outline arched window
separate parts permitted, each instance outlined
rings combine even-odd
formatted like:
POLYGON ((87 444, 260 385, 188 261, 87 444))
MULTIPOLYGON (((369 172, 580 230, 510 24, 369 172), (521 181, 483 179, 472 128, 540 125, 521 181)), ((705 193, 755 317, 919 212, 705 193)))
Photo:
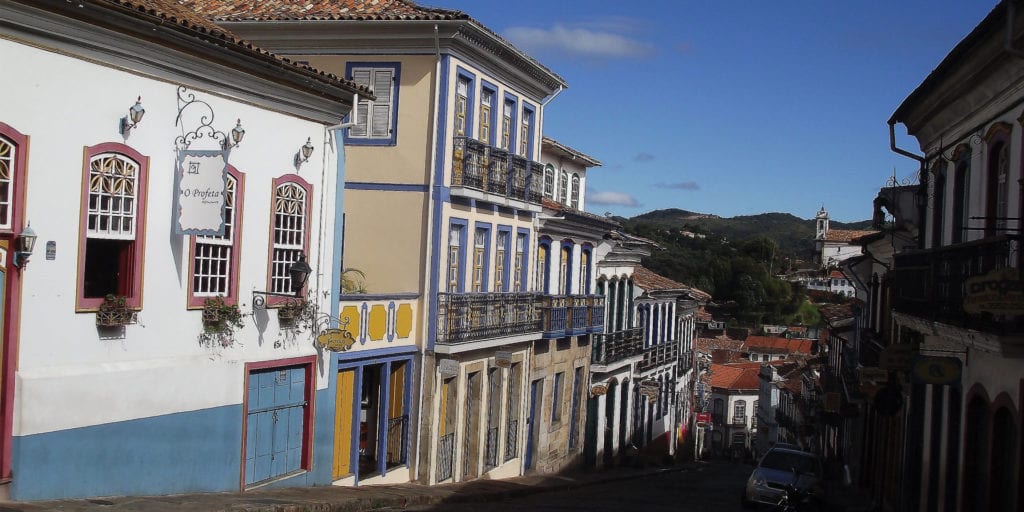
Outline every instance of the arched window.
POLYGON ((932 203, 933 207, 932 218, 932 242, 931 247, 935 248, 941 246, 943 241, 945 202, 946 174, 946 162, 942 161, 933 166, 933 171, 934 177, 932 181, 933 198, 932 203))
POLYGON ((130 308, 141 308, 142 284, 142 263, 144 254, 146 198, 149 159, 126 145, 115 143, 105 143, 85 149, 86 156, 84 173, 86 177, 82 191, 83 214, 80 223, 80 250, 77 306, 79 310, 97 310, 107 295, 124 296, 130 308))
POLYGON ((547 164, 544 169, 543 194, 546 197, 554 199, 555 179, 555 169, 551 164, 547 164))
POLYGON ((579 175, 574 173, 572 177, 571 186, 571 199, 569 204, 571 208, 575 209, 579 209, 580 181, 579 175))
MULTIPOLYGON (((312 186, 298 175, 289 175, 274 180, 273 238, 270 247, 270 282, 268 288, 273 293, 290 294, 294 293, 289 272, 291 265, 308 254, 309 232, 312 186)), ((283 298, 270 296, 267 303, 283 303, 283 298)))
POLYGON ((548 293, 549 275, 549 269, 550 239, 541 239, 538 245, 537 260, 537 265, 535 279, 535 289, 543 293, 548 293))
POLYGON ((994 236, 1004 231, 1007 225, 1009 178, 1009 145, 1004 142, 998 142, 995 147, 989 163, 989 184, 988 188, 991 199, 987 201, 988 209, 986 223, 986 236, 994 236))
POLYGON ((966 146, 962 146, 957 152, 955 168, 953 197, 952 242, 958 243, 966 241, 965 230, 968 226, 970 183, 970 151, 966 146))
POLYGON ((568 192, 568 188, 569 182, 568 173, 564 170, 560 172, 559 191, 559 197, 556 199, 563 204, 569 204, 568 192))
POLYGON ((746 400, 736 400, 734 403, 733 424, 741 425, 746 423, 746 400))
POLYGON ((219 236, 192 236, 191 281, 189 307, 201 307, 207 298, 222 296, 228 304, 237 304, 237 278, 240 246, 242 201, 244 190, 244 174, 229 165, 227 173, 224 218, 224 234, 219 236))
POLYGON ((559 276, 560 274, 560 287, 559 294, 564 295, 569 294, 571 290, 571 270, 572 244, 563 242, 563 243, 560 253, 559 276))

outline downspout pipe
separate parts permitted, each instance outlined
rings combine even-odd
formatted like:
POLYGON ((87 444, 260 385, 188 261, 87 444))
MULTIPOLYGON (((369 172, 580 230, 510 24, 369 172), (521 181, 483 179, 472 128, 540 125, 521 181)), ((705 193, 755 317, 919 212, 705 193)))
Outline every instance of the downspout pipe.
POLYGON ((901 155, 919 161, 923 170, 925 163, 925 159, 924 157, 903 149, 896 146, 895 131, 895 126, 896 122, 895 119, 888 120, 890 144, 890 149, 894 152, 901 155))
MULTIPOLYGON (((433 31, 435 55, 434 90, 432 95, 433 107, 431 124, 432 128, 432 151, 429 178, 426 219, 426 243, 431 244, 434 233, 433 224, 435 220, 433 213, 434 206, 432 202, 438 200, 433 196, 436 183, 435 171, 438 157, 437 153, 440 91, 442 77, 441 56, 439 41, 439 31, 438 24, 433 24, 433 31)), ((428 378, 433 380, 433 372, 427 375, 425 368, 429 323, 425 320, 422 324, 421 339, 422 346, 419 352, 419 370, 420 378, 418 383, 416 425, 422 425, 424 404, 424 391, 428 378)), ((424 309, 429 308, 428 294, 430 294, 431 272, 437 271, 427 263, 423 278, 423 293, 421 303, 424 309)), ((416 455, 413 459, 412 473, 415 479, 420 480, 420 453, 424 436, 418 434, 416 445, 416 455)), ((427 439, 433 439, 432 421, 427 439)), ((423 481, 429 482, 430 478, 429 471, 423 481)), ((429 447, 426 457, 430 457, 429 447)))

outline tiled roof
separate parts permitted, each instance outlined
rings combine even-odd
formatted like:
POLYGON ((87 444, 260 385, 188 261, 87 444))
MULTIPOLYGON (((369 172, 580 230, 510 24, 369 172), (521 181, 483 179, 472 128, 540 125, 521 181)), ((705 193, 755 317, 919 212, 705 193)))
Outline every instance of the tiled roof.
POLYGON ((620 223, 612 218, 595 214, 581 210, 575 209, 544 196, 541 200, 542 206, 551 210, 561 213, 579 216, 592 221, 597 221, 611 228, 616 228, 621 227, 620 223))
POLYGON ((832 270, 829 275, 830 278, 837 279, 841 279, 846 278, 845 274, 842 272, 838 270, 832 270))
POLYGON ((684 290, 689 288, 686 285, 662 276, 642 266, 639 266, 634 269, 633 276, 633 280, 638 287, 648 291, 665 290, 684 290))
POLYGON ((267 21, 467 21, 501 43, 497 46, 488 48, 502 58, 508 58, 535 68, 530 73, 544 81, 551 87, 567 87, 564 79, 529 55, 523 52, 489 28, 462 11, 421 6, 410 0, 164 0, 174 1, 218 22, 267 21))
POLYGON ((778 337, 756 336, 749 336, 744 343, 743 350, 749 352, 757 352, 780 353, 791 354, 795 353, 810 354, 813 348, 813 341, 804 339, 794 339, 778 337))
POLYGON ((784 389, 788 391, 793 395, 797 396, 801 395, 802 385, 800 377, 795 377, 784 380, 780 385, 784 389))
POLYGON ((585 166, 589 167, 602 166, 601 162, 595 158, 546 136, 542 137, 542 144, 548 149, 562 153, 571 158, 577 158, 581 160, 585 166))
POLYGON ((853 317, 853 309, 854 301, 850 301, 843 304, 826 304, 818 306, 818 309, 823 318, 830 321, 853 317))
POLYGON ((446 20, 469 19, 469 16, 462 11, 424 7, 407 0, 204 0, 173 0, 219 21, 312 20, 446 20))
POLYGON ((760 386, 760 380, 759 376, 760 368, 760 363, 734 363, 725 365, 711 364, 711 377, 710 382, 712 386, 720 389, 741 390, 757 390, 760 386))
POLYGON ((850 242, 859 237, 876 233, 876 231, 862 230, 833 230, 829 229, 825 236, 825 241, 840 242, 850 242))
POLYGON ((698 337, 695 341, 695 349, 699 352, 709 354, 714 350, 729 350, 738 351, 742 349, 743 341, 731 339, 726 337, 704 338, 698 337))
POLYGON ((288 72, 295 72, 333 86, 338 86, 363 95, 370 94, 369 89, 331 74, 325 73, 306 65, 300 65, 266 51, 240 38, 233 33, 220 27, 210 20, 200 15, 177 0, 79 0, 80 3, 87 2, 98 7, 116 11, 133 16, 141 21, 182 32, 209 45, 241 52, 273 63, 288 72))

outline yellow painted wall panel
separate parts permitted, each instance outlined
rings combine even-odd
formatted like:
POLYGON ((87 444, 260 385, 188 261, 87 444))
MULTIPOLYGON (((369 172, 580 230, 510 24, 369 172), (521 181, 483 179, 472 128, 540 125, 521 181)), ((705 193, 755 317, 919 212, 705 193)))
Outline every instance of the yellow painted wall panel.
POLYGON ((337 377, 336 396, 336 411, 333 474, 335 479, 348 475, 352 472, 350 466, 353 416, 355 369, 340 370, 337 377))
POLYGON ((370 308, 368 324, 368 333, 371 340, 376 341, 382 340, 386 334, 387 326, 387 311, 383 305, 377 304, 370 308))
POLYGON ((411 305, 406 303, 398 305, 396 316, 396 333, 399 338, 408 338, 411 334, 413 322, 413 314, 411 305))
POLYGON ((426 238, 427 224, 427 194, 423 192, 356 190, 345 190, 345 266, 361 270, 365 275, 365 286, 368 293, 376 294, 420 292, 426 267, 428 242, 426 238))
POLYGON ((359 340, 360 336, 360 317, 358 307, 354 305, 343 306, 339 317, 341 321, 340 325, 344 326, 344 330, 350 333, 355 340, 359 340))

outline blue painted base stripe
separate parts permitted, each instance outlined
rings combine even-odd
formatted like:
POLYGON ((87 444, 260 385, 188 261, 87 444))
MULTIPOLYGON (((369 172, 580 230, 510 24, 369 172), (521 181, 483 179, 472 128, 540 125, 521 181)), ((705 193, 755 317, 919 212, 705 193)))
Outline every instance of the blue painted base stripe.
MULTIPOLYGON (((231 492, 240 490, 243 407, 239 404, 227 406, 25 436, 13 437, 11 500, 23 501, 109 496, 158 495, 203 492, 231 492)), ((312 470, 273 482, 268 487, 330 485, 333 450, 334 397, 330 389, 317 391, 312 470)))

